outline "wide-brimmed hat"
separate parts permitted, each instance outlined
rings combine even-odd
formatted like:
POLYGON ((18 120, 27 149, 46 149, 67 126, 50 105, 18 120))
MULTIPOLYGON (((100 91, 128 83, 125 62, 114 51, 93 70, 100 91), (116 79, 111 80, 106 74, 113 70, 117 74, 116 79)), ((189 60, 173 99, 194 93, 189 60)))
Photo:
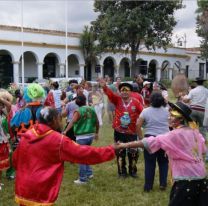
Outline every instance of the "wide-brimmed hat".
POLYGON ((143 87, 144 86, 152 83, 148 81, 144 81, 143 83, 143 87))
POLYGON ((193 79, 193 82, 203 82, 207 80, 200 77, 197 77, 197 79, 196 77, 194 81, 193 79))
POLYGON ((9 101, 11 104, 13 100, 13 97, 8 91, 4 89, 0 89, 0 98, 4 98, 2 99, 9 101))
POLYGON ((126 82, 119 84, 119 88, 118 86, 120 92, 122 88, 125 87, 127 87, 131 90, 129 91, 133 91, 133 86, 130 84, 126 82))
POLYGON ((185 104, 181 102, 178 102, 174 103, 168 102, 168 103, 172 109, 177 111, 178 112, 189 122, 189 121, 193 121, 190 116, 191 112, 192 112, 190 108, 185 104))

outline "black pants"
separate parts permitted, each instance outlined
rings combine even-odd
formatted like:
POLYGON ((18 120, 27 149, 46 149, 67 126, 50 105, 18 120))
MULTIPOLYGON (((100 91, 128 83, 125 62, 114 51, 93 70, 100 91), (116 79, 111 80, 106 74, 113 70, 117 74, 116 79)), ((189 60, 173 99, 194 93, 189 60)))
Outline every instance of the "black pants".
POLYGON ((145 169, 145 179, 144 190, 150 190, 153 188, 155 173, 156 166, 156 162, 158 163, 159 169, 159 176, 160 186, 166 187, 167 185, 168 166, 168 159, 165 155, 165 154, 164 150, 161 149, 156 152, 152 154, 150 154, 145 148, 144 151, 145 169))
POLYGON ((202 179, 200 180, 190 180, 192 181, 186 180, 176 181, 171 189, 169 206, 207 206, 208 204, 208 180, 206 179, 202 179))
MULTIPOLYGON (((129 175, 134 176, 136 176, 137 172, 137 168, 136 164, 139 156, 138 149, 132 148, 127 148, 129 149, 124 149, 116 154, 117 158, 118 174, 122 176, 126 176, 127 175, 126 162, 126 156, 128 156, 129 165, 128 170, 129 168, 129 175)), ((114 140, 115 142, 119 141, 125 143, 138 140, 137 139, 137 135, 132 135, 116 132, 118 131, 114 131, 114 140)))

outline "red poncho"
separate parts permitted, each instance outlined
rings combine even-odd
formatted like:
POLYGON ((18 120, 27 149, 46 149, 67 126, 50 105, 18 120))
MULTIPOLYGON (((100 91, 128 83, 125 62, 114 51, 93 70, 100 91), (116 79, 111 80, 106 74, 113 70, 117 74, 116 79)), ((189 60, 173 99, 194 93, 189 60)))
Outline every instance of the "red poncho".
POLYGON ((34 205, 38 204, 45 205, 52 205, 55 201, 57 199, 64 171, 64 161, 68 161, 76 163, 87 164, 95 164, 107 161, 113 159, 115 155, 113 147, 109 146, 97 148, 88 146, 81 146, 77 144, 61 134, 42 124, 36 124, 34 128, 21 135, 21 140, 19 145, 13 155, 13 164, 16 169, 15 197, 16 203, 24 205, 34 205))

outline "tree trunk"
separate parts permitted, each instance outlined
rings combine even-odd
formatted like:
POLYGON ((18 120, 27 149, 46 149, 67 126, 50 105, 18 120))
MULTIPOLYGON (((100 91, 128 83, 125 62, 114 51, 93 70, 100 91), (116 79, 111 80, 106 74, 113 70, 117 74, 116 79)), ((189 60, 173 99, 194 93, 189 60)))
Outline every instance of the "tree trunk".
POLYGON ((131 50, 131 77, 134 77, 136 74, 136 62, 137 50, 136 52, 134 48, 134 51, 132 48, 131 50))

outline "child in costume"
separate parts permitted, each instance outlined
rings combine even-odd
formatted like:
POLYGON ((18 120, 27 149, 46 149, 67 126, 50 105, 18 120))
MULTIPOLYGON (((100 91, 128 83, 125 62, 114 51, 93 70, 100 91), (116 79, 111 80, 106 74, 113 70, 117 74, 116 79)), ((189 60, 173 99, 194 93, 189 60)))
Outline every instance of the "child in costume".
POLYGON ((207 174, 204 161, 203 160, 203 155, 206 151, 205 141, 202 135, 196 127, 196 123, 192 121, 190 117, 191 111, 189 107, 181 102, 177 102, 176 104, 170 103, 169 104, 172 109, 170 112, 170 126, 175 129, 159 136, 146 138, 140 141, 130 142, 125 144, 120 142, 119 146, 120 148, 139 147, 145 148, 151 153, 157 152, 160 148, 164 150, 168 156, 174 182, 170 195, 169 206, 177 206, 181 205, 194 206, 207 206, 208 200, 208 181, 206 178, 207 174))
POLYGON ((16 113, 12 119, 11 120, 10 124, 14 131, 16 137, 16 141, 18 145, 19 139, 20 141, 19 133, 23 133, 25 132, 33 126, 37 120, 38 116, 39 116, 40 110, 43 106, 43 99, 45 96, 45 92, 42 86, 41 86, 36 83, 31 83, 24 91, 23 99, 27 102, 26 106, 22 109, 16 112, 16 113))

